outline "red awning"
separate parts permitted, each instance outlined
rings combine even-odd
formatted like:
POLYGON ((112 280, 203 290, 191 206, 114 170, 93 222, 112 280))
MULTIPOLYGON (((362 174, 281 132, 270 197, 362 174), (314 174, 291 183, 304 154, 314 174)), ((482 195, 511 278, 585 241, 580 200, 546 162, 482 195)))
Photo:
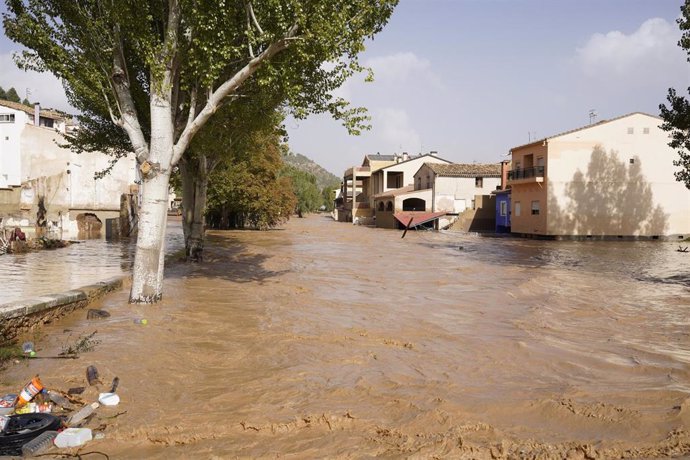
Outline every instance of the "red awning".
POLYGON ((433 213, 425 212, 410 211, 404 212, 395 213, 394 217, 406 227, 412 218, 412 223, 408 226, 412 228, 434 220, 442 216, 446 215, 446 212, 437 212, 433 213))

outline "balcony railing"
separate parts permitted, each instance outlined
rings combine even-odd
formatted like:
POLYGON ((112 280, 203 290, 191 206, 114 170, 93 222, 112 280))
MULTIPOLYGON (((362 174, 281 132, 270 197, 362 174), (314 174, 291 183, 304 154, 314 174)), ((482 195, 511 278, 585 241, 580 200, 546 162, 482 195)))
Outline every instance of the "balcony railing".
POLYGON ((535 177, 544 177, 545 166, 536 166, 532 167, 512 170, 508 172, 508 180, 517 180, 530 178, 535 177))

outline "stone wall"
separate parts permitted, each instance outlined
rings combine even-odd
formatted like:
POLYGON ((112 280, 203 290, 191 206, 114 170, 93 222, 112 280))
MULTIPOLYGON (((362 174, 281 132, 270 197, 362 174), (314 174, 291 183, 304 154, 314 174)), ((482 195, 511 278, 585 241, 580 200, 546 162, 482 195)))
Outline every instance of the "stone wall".
POLYGON ((49 323, 74 311, 85 307, 108 292, 120 288, 123 282, 123 277, 117 277, 77 289, 58 294, 46 295, 35 298, 0 305, 0 345, 13 342, 19 335, 37 328, 44 324, 49 323))

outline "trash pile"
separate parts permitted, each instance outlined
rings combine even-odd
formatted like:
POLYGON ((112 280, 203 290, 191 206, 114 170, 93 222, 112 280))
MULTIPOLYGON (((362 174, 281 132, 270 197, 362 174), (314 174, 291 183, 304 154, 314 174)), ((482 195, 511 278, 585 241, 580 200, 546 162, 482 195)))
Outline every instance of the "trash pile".
POLYGON ((37 374, 18 394, 8 394, 0 397, 0 455, 20 455, 24 457, 37 456, 56 448, 78 447, 103 436, 106 425, 102 424, 93 429, 86 427, 95 417, 96 411, 102 406, 117 406, 121 400, 116 392, 119 385, 119 377, 114 377, 108 391, 99 393, 99 387, 102 383, 97 368, 91 365, 86 370, 86 380, 89 392, 86 386, 71 388, 66 392, 53 388, 47 388, 37 374), (91 400, 86 399, 85 394, 92 394, 91 400))

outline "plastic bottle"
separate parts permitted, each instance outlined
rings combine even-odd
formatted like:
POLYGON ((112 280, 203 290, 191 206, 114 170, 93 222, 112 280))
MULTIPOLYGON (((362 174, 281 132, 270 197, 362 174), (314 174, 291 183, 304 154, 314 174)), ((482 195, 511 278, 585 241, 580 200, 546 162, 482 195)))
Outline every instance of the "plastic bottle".
POLYGON ((148 320, 144 318, 145 319, 135 319, 134 322, 136 324, 142 325, 146 325, 148 324, 148 320))
POLYGON ((92 430, 87 428, 67 428, 58 434, 58 435, 55 439, 55 445, 60 448, 71 447, 77 447, 82 445, 87 442, 92 440, 92 430))
POLYGON ((98 381, 99 376, 98 371, 96 367, 92 365, 89 365, 86 372, 88 384, 92 386, 99 382, 98 381))
POLYGON ((68 421, 68 425, 73 425, 77 424, 92 414, 100 405, 98 402, 95 402, 85 406, 76 413, 72 415, 68 421))
POLYGON ((59 406, 63 408, 69 408, 72 406, 68 399, 64 397, 58 393, 53 391, 47 391, 48 396, 50 400, 59 406))
POLYGON ((31 351, 35 351, 33 342, 25 342, 24 344, 23 342, 22 349, 23 353, 27 354, 33 352, 31 351))
POLYGON ((26 404, 44 388, 40 380, 38 374, 22 389, 18 397, 16 407, 20 407, 26 404))
POLYGON ((115 393, 119 385, 119 377, 115 377, 112 382, 111 386, 110 393, 115 393))
POLYGON ((22 446, 22 457, 33 457, 42 454, 54 445, 54 439, 58 436, 58 431, 45 431, 35 438, 22 446))

